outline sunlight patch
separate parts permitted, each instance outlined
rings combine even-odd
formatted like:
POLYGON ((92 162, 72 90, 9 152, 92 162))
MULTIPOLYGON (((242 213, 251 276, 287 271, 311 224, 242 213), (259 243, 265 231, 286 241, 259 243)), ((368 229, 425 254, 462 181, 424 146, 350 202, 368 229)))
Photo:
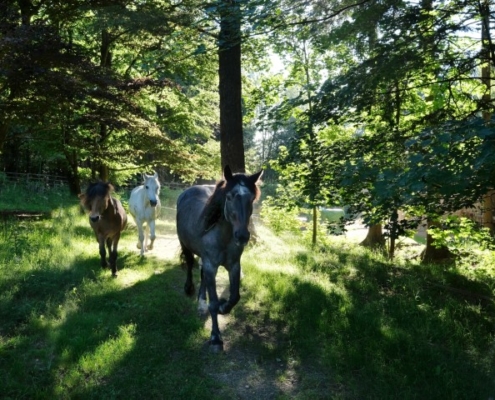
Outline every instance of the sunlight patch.
POLYGON ((255 266, 258 270, 267 272, 278 273, 286 275, 295 275, 299 274, 299 271, 297 267, 291 264, 279 265, 281 264, 272 264, 260 263, 255 265, 255 266))
POLYGON ((118 279, 119 279, 123 287, 130 287, 141 281, 148 279, 150 276, 149 272, 140 270, 125 269, 119 271, 119 275, 118 279))
POLYGON ((71 374, 71 382, 66 383, 73 387, 79 386, 84 379, 84 385, 95 386, 99 385, 103 378, 111 373, 120 361, 124 359, 135 346, 136 338, 136 328, 135 324, 128 324, 130 325, 120 326, 116 335, 103 343, 95 349, 93 353, 85 355, 80 359, 78 369, 71 374))

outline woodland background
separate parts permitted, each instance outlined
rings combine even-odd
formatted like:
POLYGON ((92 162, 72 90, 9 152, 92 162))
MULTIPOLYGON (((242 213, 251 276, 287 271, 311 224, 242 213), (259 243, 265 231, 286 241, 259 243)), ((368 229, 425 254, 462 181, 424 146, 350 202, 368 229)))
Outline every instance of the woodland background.
MULTIPOLYGON (((19 0, 0 3, 0 165, 3 172, 64 175, 74 195, 90 180, 109 180, 117 185, 132 181, 143 171, 158 170, 162 179, 187 182, 219 178, 222 166, 229 164, 236 171, 265 169, 264 177, 273 207, 304 207, 312 210, 313 244, 317 241, 318 214, 322 207, 346 207, 346 223, 358 216, 370 227, 366 245, 381 246, 388 237, 390 257, 394 257, 395 239, 421 224, 428 225, 428 232, 445 228, 442 217, 467 209, 479 225, 493 233, 494 140, 492 83, 495 49, 492 39, 494 16, 492 1, 337 1, 267 0, 177 1, 81 1, 19 0)), ((452 255, 429 235, 424 260, 444 260, 452 255)))

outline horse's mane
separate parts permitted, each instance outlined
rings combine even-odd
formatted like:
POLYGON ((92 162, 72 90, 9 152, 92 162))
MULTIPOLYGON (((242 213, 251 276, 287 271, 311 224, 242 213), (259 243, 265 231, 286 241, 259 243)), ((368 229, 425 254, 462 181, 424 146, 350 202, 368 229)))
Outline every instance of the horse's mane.
POLYGON ((91 204, 93 200, 97 197, 105 197, 111 193, 114 189, 113 185, 108 182, 93 182, 95 183, 90 183, 84 194, 80 195, 81 201, 82 206, 86 209, 91 209, 91 204))
POLYGON ((213 193, 208 200, 203 211, 202 216, 204 223, 204 232, 205 232, 212 228, 220 219, 224 217, 224 207, 226 194, 234 188, 238 184, 245 186, 249 191, 255 195, 255 201, 259 199, 260 193, 258 186, 253 182, 244 174, 235 174, 232 179, 228 180, 223 179, 218 182, 213 193))

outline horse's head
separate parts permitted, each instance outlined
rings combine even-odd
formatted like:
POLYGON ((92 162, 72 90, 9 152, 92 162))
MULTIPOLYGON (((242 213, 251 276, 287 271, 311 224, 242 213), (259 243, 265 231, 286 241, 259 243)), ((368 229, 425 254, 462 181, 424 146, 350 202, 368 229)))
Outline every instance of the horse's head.
POLYGON ((144 181, 143 185, 150 203, 151 207, 155 207, 158 203, 159 194, 160 190, 160 183, 158 179, 158 175, 155 171, 154 175, 149 175, 143 174, 144 181))
POLYGON ((262 174, 262 170, 252 175, 238 174, 233 174, 229 166, 226 166, 224 170, 225 184, 225 200, 223 213, 226 220, 230 222, 233 228, 233 234, 235 242, 238 246, 245 246, 248 242, 250 238, 250 233, 248 229, 249 222, 253 209, 253 202, 258 199, 260 192, 256 184, 262 174))
POLYGON ((78 195, 81 200, 81 204, 85 209, 89 211, 89 219, 94 223, 98 222, 105 211, 108 207, 110 199, 110 195, 113 190, 113 186, 109 183, 100 182, 96 183, 91 183, 88 187, 85 193, 78 195))

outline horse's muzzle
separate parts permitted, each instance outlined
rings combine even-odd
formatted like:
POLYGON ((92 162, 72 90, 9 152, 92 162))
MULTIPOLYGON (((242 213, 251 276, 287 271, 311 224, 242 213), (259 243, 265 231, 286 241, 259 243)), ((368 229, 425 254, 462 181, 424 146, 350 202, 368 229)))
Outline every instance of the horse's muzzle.
POLYGON ((157 200, 150 200, 150 203, 151 207, 156 207, 157 203, 157 200))
POLYGON ((95 223, 99 221, 100 217, 101 216, 97 215, 95 216, 91 216, 89 217, 91 222, 95 223))
POLYGON ((234 237, 236 245, 243 247, 247 244, 250 238, 250 234, 249 231, 245 230, 247 231, 237 231, 234 233, 234 237))

